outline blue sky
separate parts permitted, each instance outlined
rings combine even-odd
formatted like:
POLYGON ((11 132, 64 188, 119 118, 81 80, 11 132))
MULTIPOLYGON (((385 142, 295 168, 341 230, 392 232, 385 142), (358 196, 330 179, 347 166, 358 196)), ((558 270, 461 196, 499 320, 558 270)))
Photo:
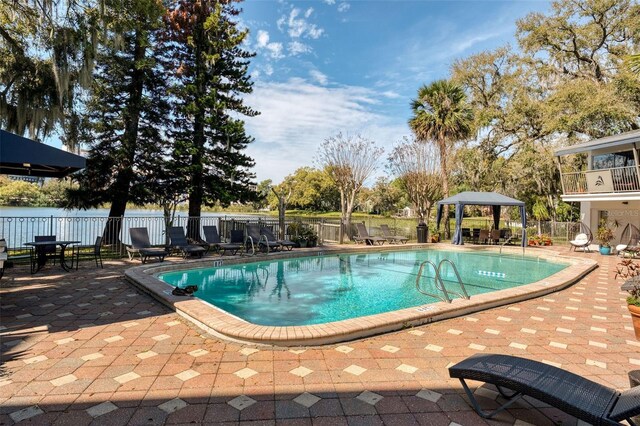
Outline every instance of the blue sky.
POLYGON ((255 139, 247 151, 256 161, 255 171, 258 181, 271 178, 276 184, 300 166, 313 166, 318 147, 324 139, 341 131, 347 133, 361 133, 389 151, 394 144, 410 133, 406 123, 410 116, 410 102, 421 85, 448 76, 450 65, 457 59, 508 44, 515 46, 516 21, 534 11, 548 12, 549 3, 541 1, 366 1, 317 0, 305 1, 248 0, 239 4, 243 11, 238 19, 251 31, 245 47, 257 54, 252 60, 250 70, 254 83, 254 92, 246 98, 247 104, 261 112, 259 116, 247 119, 247 130, 255 139))

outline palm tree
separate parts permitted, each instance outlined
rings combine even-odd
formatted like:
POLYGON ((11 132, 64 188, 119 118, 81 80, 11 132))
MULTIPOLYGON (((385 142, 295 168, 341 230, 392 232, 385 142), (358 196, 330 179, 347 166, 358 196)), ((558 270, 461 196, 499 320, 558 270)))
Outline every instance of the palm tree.
POLYGON ((631 71, 635 73, 640 75, 640 54, 635 54, 627 56, 626 61, 628 66, 631 71))
MULTIPOLYGON (((464 90, 459 86, 448 80, 439 80, 423 86, 419 89, 417 98, 412 101, 413 116, 409 121, 409 125, 418 140, 424 142, 434 142, 440 151, 440 164, 442 176, 444 197, 449 197, 449 188, 447 160, 451 145, 457 141, 469 138, 472 133, 473 111, 467 102, 464 90)), ((450 238, 449 220, 445 220, 445 238, 450 238)), ((449 207, 445 206, 444 218, 448 218, 449 207)))

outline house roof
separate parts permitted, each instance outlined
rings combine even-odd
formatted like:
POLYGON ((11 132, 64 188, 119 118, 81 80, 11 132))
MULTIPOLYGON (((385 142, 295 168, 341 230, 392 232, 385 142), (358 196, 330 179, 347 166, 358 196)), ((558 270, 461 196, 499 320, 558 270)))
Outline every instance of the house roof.
POLYGON ((85 167, 86 161, 84 157, 41 143, 32 140, 0 129, 0 174, 22 175, 46 177, 63 177, 85 167))
POLYGON ((640 129, 627 132, 616 135, 609 136, 562 148, 555 150, 555 155, 560 156, 591 151, 597 149, 608 148, 628 144, 635 143, 640 147, 640 129))
POLYGON ((440 201, 437 203, 438 205, 451 204, 476 205, 482 205, 519 206, 524 206, 525 202, 494 192, 477 192, 466 191, 457 194, 440 201))

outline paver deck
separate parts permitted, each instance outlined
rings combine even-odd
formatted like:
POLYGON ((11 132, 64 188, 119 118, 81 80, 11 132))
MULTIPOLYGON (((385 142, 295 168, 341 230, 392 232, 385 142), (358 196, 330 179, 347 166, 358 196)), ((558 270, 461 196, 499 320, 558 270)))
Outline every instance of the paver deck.
MULTIPOLYGON (((612 278, 618 258, 591 253, 576 253, 597 260, 601 266, 578 283, 558 293, 470 315, 356 341, 320 347, 280 348, 240 344, 221 340, 203 332, 128 283, 123 276, 123 270, 137 263, 123 261, 105 262, 105 269, 96 269, 88 261, 76 272, 64 273, 56 267, 48 267, 32 277, 26 268, 9 269, 0 283, 0 424, 28 423, 35 424, 230 424, 254 422, 258 424, 474 425, 481 424, 576 424, 576 420, 557 410, 531 400, 521 402, 488 422, 473 413, 458 382, 448 378, 447 366, 477 352, 509 353, 547 362, 620 390, 628 388, 627 371, 640 368, 640 342, 635 339, 620 282, 612 278)), ((497 393, 486 385, 476 389, 485 407, 496 406, 497 393)))

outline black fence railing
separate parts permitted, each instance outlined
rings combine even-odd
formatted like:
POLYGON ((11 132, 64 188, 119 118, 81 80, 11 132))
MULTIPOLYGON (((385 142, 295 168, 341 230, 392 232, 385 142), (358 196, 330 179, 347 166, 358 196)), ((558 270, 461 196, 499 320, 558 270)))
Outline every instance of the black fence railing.
MULTIPOLYGON (((167 244, 164 218, 160 216, 88 217, 64 217, 48 216, 46 217, 0 217, 0 237, 6 240, 9 253, 26 250, 25 243, 32 241, 39 235, 54 235, 60 240, 74 240, 86 245, 93 244, 97 236, 103 236, 112 254, 124 256, 126 252, 125 246, 130 244, 129 229, 136 227, 147 227, 151 244, 160 246, 167 244)), ((266 216, 244 215, 228 215, 224 216, 203 216, 196 219, 200 233, 203 226, 216 225, 222 238, 227 238, 232 229, 244 229, 249 222, 271 227, 275 235, 279 235, 280 226, 277 218, 266 216)), ((416 241, 416 221, 409 219, 370 216, 365 218, 354 218, 352 223, 363 222, 371 235, 381 235, 380 224, 387 224, 394 235, 404 236, 416 241)), ((318 244, 333 243, 339 241, 340 220, 320 218, 287 216, 285 234, 288 235, 288 226, 295 221, 300 221, 313 229, 318 236, 318 244)), ((576 223, 554 222, 529 222, 528 233, 532 235, 540 231, 560 240, 570 240, 576 232, 576 223)), ((463 227, 478 227, 488 230, 492 225, 492 219, 470 219, 464 218, 463 227)), ((191 218, 185 215, 177 215, 172 225, 186 228, 191 218)), ((513 227, 512 232, 521 232, 515 223, 503 223, 507 227, 513 227)), ((353 232, 353 228, 345 232, 345 241, 349 241, 349 237, 353 232)), ((203 239, 203 233, 195 238, 203 239)))

